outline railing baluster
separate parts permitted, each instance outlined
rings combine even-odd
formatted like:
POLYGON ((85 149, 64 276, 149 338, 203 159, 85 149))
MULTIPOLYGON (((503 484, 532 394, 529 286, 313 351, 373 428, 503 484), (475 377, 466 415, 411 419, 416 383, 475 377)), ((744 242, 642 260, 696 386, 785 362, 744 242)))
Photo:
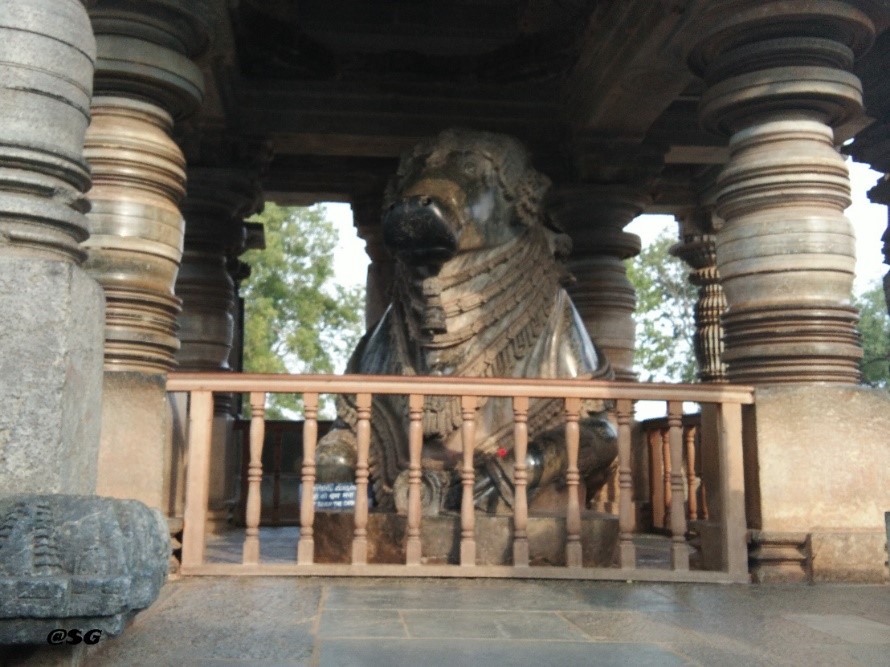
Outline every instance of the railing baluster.
POLYGON ((527 530, 528 520, 527 482, 528 478, 527 465, 528 428, 527 424, 529 404, 528 397, 513 397, 514 427, 514 536, 513 551, 513 564, 517 567, 529 567, 529 550, 527 530))
POLYGON ((248 489, 245 520, 246 528, 243 549, 243 565, 256 565, 259 561, 259 530, 261 506, 262 458, 263 444, 265 433, 265 404, 266 396, 265 392, 252 392, 250 396, 251 415, 250 438, 250 459, 248 473, 248 489))
POLYGON ((747 530, 745 500, 741 405, 737 403, 727 403, 718 405, 718 461, 722 508, 722 521, 721 525, 723 561, 725 571, 737 581, 748 581, 748 559, 746 537, 747 530))
POLYGON ((689 570, 689 553, 686 541, 687 525, 683 490, 684 478, 682 469, 683 453, 682 412, 682 402, 676 401, 668 401, 668 418, 671 472, 670 476, 671 486, 670 524, 672 539, 671 558, 672 570, 689 570))
POLYGON ((473 498, 474 480, 475 425, 477 398, 473 396, 461 396, 461 405, 462 423, 461 430, 463 459, 461 472, 462 486, 460 564, 465 567, 476 565, 475 520, 475 510, 473 498))
POLYGON ((580 476, 578 466, 579 444, 580 435, 579 424, 581 401, 577 398, 566 398, 565 403, 566 424, 565 431, 567 459, 566 478, 567 501, 566 518, 566 567, 580 567, 582 563, 582 547, 580 539, 581 527, 580 505, 579 500, 579 486, 580 476))
POLYGON ((284 436, 282 430, 278 430, 275 434, 273 442, 273 486, 272 509, 271 523, 277 526, 281 523, 280 512, 281 478, 283 440, 284 436))
POLYGON ((190 397, 189 427, 186 480, 181 567, 184 571, 191 567, 203 565, 204 559, 206 520, 209 490, 209 469, 213 413, 213 393, 208 391, 192 391, 190 397))
POLYGON ((652 517, 652 527, 656 529, 664 528, 663 454, 661 432, 659 428, 652 427, 648 432, 647 437, 649 449, 649 472, 650 502, 652 517))
POLYGON ((662 527, 669 530, 671 525, 672 491, 671 481, 672 467, 670 440, 670 427, 661 429, 662 453, 663 475, 662 480, 664 504, 664 514, 662 518, 662 527))
POLYGON ((695 424, 684 427, 685 456, 686 464, 686 477, 688 501, 688 520, 693 521, 698 519, 697 489, 697 482, 695 461, 696 459, 696 441, 697 430, 695 424))
POLYGON ((312 564, 314 560, 314 490, 316 475, 315 453, 317 440, 317 433, 318 393, 303 393, 304 413, 303 442, 304 453, 302 471, 302 488, 300 512, 300 535, 297 552, 297 564, 312 564))
POLYGON ((635 516, 633 504, 633 488, 631 450, 631 421, 633 414, 633 401, 621 398, 617 403, 617 413, 619 460, 618 476, 619 482, 619 564, 621 568, 636 568, 636 552, 633 536, 635 528, 635 516))
POLYGON ((366 564, 368 553, 367 535, 368 515, 369 448, 371 431, 370 426, 371 404, 372 398, 370 394, 365 393, 356 395, 357 415, 358 419, 356 428, 357 434, 357 451, 355 505, 354 510, 354 534, 352 546, 352 564, 366 564))
POLYGON ((421 459, 423 432, 422 420, 424 399, 423 395, 413 394, 409 396, 409 474, 406 561, 406 565, 419 565, 421 561, 422 550, 421 545, 421 507, 422 497, 421 480, 422 476, 421 465, 421 459))

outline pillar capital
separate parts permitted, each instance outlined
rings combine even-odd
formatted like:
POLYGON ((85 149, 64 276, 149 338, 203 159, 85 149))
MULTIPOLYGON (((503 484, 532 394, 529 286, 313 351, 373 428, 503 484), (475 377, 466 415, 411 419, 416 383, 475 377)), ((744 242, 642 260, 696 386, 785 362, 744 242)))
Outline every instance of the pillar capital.
POLYGON ((638 255, 641 249, 639 236, 624 232, 623 227, 643 212, 650 199, 642 188, 621 184, 602 185, 598 184, 570 184, 556 187, 548 197, 548 210, 555 223, 569 234, 572 240, 572 260, 592 255, 609 255, 624 259, 638 255))
POLYGON ((262 192, 258 173, 236 167, 219 167, 189 166, 187 170, 188 183, 186 195, 180 207, 186 221, 185 234, 185 245, 187 250, 207 249, 223 254, 240 254, 246 243, 246 231, 243 223, 244 219, 262 209, 262 192))
POLYGON ((127 0, 98 0, 88 10, 96 38, 98 53, 95 76, 95 93, 103 95, 117 95, 146 100, 161 106, 177 119, 192 114, 202 102, 204 91, 203 75, 193 59, 207 48, 209 29, 207 19, 211 10, 207 0, 144 0, 138 3, 127 0))
POLYGON ((700 117, 706 128, 716 133, 727 135, 769 118, 780 117, 810 118, 833 128, 856 117, 862 110, 862 88, 858 78, 851 71, 854 60, 871 46, 877 29, 865 3, 830 0, 815 3, 804 0, 730 0, 718 3, 702 18, 703 36, 688 55, 690 68, 705 79, 707 89, 700 101, 700 117))
POLYGON ((212 166, 189 166, 187 194, 180 207, 186 222, 184 251, 175 290, 182 303, 182 310, 177 319, 181 346, 175 357, 179 367, 184 370, 205 371, 226 370, 233 340, 236 291, 234 280, 227 267, 227 258, 236 257, 244 251, 247 239, 244 219, 261 208, 262 195, 257 169, 251 168, 248 159, 235 166, 221 157, 221 153, 234 151, 232 146, 217 147, 212 166))

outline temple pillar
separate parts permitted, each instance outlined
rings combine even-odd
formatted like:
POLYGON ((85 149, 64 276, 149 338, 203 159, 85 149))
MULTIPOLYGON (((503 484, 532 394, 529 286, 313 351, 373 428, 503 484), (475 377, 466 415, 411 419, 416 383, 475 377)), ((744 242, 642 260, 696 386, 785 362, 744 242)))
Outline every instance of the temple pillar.
POLYGON ((874 22, 860 3, 789 1, 765 2, 735 1, 718 3, 702 20, 701 40, 690 55, 690 66, 704 77, 706 88, 700 103, 700 118, 707 129, 729 136, 730 159, 717 180, 716 214, 725 221, 716 237, 716 259, 728 306, 723 321, 728 380, 756 385, 754 411, 747 415, 745 451, 747 516, 752 537, 750 553, 755 580, 824 579, 884 580, 883 511, 890 506, 890 451, 885 445, 890 429, 890 398, 884 393, 857 386, 860 354, 851 295, 855 262, 853 229, 842 213, 851 201, 846 164, 834 146, 833 129, 859 116, 862 106, 860 82, 850 71, 855 57, 867 50, 873 38, 874 22))
POLYGON ((383 245, 381 224, 382 194, 378 196, 354 197, 351 204, 355 226, 358 234, 366 243, 366 251, 371 261, 368 267, 366 289, 365 326, 369 328, 379 320, 391 302, 392 288, 395 272, 395 261, 383 245))
POLYGON ((84 657, 84 646, 47 646, 46 636, 52 629, 89 626, 108 637, 120 634, 133 614, 153 603, 164 581, 169 544, 158 513, 137 502, 96 497, 102 387, 104 299, 100 285, 81 268, 86 255, 79 245, 89 238, 88 202, 83 196, 91 181, 82 146, 89 121, 96 47, 87 12, 80 0, 36 0, 26 3, 0 2, 0 324, 0 543, 0 641, 5 659, 36 664, 75 664, 84 657), (12 649, 8 644, 31 645, 12 649))
POLYGON ((89 120, 89 109, 95 54, 95 42, 82 4, 64 0, 45 0, 26 10, 7 3, 0 10, 0 61, 0 175, 0 341, 0 401, 0 496, 18 492, 91 493, 95 490, 99 427, 98 410, 101 399, 101 326, 104 308, 101 288, 80 268, 86 254, 78 246, 89 234, 85 214, 90 206, 83 196, 91 180, 83 155, 83 139, 89 120))
POLYGON ((711 212, 707 209, 696 209, 681 218, 680 233, 681 241, 671 248, 671 254, 681 259, 693 269, 688 280, 699 289, 694 311, 695 331, 693 339, 693 345, 697 363, 699 381, 713 383, 726 382, 726 368, 722 360, 723 346, 723 333, 721 317, 726 308, 726 300, 716 263, 716 236, 711 221, 711 212))
POLYGON ((635 325, 633 317, 636 303, 634 288, 628 280, 624 261, 640 253, 639 236, 623 231, 623 227, 643 211, 647 198, 640 189, 616 185, 574 185, 557 188, 550 198, 550 211, 556 221, 571 237, 573 246, 566 265, 574 280, 566 287, 592 339, 602 349, 612 366, 617 380, 637 380, 637 375, 633 369, 635 342, 635 325))
POLYGON ((106 296, 105 367, 99 471, 99 492, 110 496, 136 498, 153 507, 164 507, 164 469, 169 433, 165 386, 166 372, 174 367, 177 349, 176 320, 181 305, 173 290, 182 254, 184 224, 178 205, 185 191, 185 158, 171 136, 174 120, 194 112, 202 99, 203 75, 191 59, 206 45, 205 6, 200 0, 176 3, 150 1, 138 4, 101 0, 89 8, 98 50, 91 124, 86 137, 84 153, 93 171, 93 186, 88 195, 93 207, 88 217, 91 237, 82 245, 89 255, 84 267, 103 286, 106 296))
MULTIPOLYGON (((178 320, 180 347, 175 356, 179 370, 199 372, 231 371, 229 360, 233 345, 236 313, 236 285, 229 271, 229 263, 247 249, 244 219, 261 207, 261 193, 256 170, 248 170, 249 159, 243 155, 238 167, 189 167, 187 193, 181 207, 186 222, 184 252, 176 283, 176 295, 183 300, 178 320)), ((236 417, 234 394, 221 393, 216 395, 212 437, 208 519, 212 530, 225 528, 238 492, 236 481, 238 459, 232 426, 236 417)))

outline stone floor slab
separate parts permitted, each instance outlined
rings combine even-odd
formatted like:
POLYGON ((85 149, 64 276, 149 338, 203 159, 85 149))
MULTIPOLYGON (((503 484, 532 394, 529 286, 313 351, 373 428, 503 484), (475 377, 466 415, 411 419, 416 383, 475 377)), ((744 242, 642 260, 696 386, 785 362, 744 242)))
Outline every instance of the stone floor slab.
POLYGON ((749 666, 814 665, 890 665, 890 601, 889 586, 814 585, 804 586, 681 585, 602 582, 482 580, 194 577, 166 584, 157 603, 139 615, 120 639, 104 641, 90 652, 89 667, 206 665, 210 667, 293 665, 525 665, 576 664, 749 666))
MULTIPOLYGON (((860 644, 890 644, 890 626, 857 616, 846 614, 786 614, 785 618, 851 643, 860 644)), ((890 664, 890 650, 888 650, 887 659, 890 664)))
POLYGON ((348 610, 326 609, 322 614, 320 626, 318 632, 318 637, 329 638, 347 637, 380 638, 386 637, 395 638, 403 638, 407 636, 406 628, 398 611, 389 609, 365 610, 348 610))
POLYGON ((513 667, 541 667, 545 665, 579 665, 657 667, 693 664, 671 652, 650 644, 591 643, 581 642, 528 642, 467 640, 459 642, 443 639, 421 639, 417 640, 401 640, 386 644, 376 642, 372 644, 351 640, 326 641, 321 647, 319 667, 416 667, 420 665, 447 665, 451 667, 478 667, 484 665, 509 665, 513 667))
POLYGON ((586 640, 587 636, 576 627, 554 612, 529 612, 521 609, 514 612, 436 611, 409 611, 401 612, 410 636, 419 638, 494 639, 586 640))

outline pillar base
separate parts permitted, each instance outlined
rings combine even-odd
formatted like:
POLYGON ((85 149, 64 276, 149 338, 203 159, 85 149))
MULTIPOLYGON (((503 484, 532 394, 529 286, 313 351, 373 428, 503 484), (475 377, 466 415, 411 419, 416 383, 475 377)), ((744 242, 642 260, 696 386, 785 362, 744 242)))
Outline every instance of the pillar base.
POLYGON ((759 581, 887 581, 884 514, 890 507, 890 393, 858 386, 820 386, 759 387, 755 393, 755 411, 746 433, 746 496, 749 525, 756 529, 752 534, 752 572, 759 581))
POLYGON ((93 493, 96 481, 96 460, 100 423, 98 409, 102 388, 101 364, 104 318, 102 289, 85 272, 73 264, 60 261, 2 257, 0 261, 0 322, 3 344, 0 356, 0 490, 0 496, 26 490, 39 493, 93 493))
POLYGON ((138 500, 153 508, 166 509, 169 500, 164 496, 167 464, 164 455, 170 451, 168 440, 170 435, 165 376, 128 372, 105 371, 102 410, 102 426, 96 493, 118 498, 130 498, 138 500))

